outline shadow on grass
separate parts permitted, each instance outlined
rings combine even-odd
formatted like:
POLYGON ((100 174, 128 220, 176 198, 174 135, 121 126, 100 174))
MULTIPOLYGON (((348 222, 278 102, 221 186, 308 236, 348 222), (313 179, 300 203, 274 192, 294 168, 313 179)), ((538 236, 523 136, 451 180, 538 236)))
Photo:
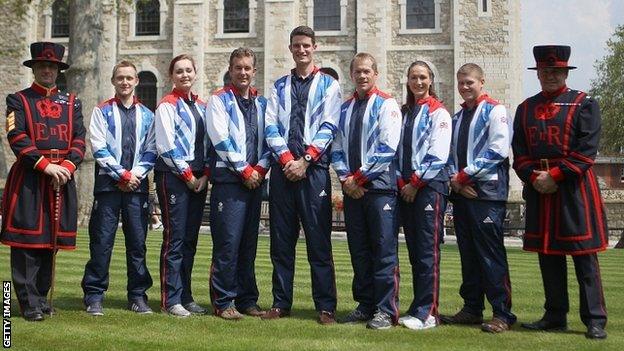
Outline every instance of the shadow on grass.
POLYGON ((544 334, 552 335, 584 335, 586 331, 573 330, 569 329, 565 331, 542 331, 532 330, 524 328, 518 323, 513 327, 513 331, 517 333, 529 334, 540 335, 546 335, 544 334))
MULTIPOLYGON (((70 297, 57 297, 59 298, 54 298, 53 303, 54 308, 58 311, 85 311, 85 307, 82 298, 70 297)), ((105 298, 103 302, 104 308, 119 309, 127 310, 128 301, 124 299, 112 298, 105 298)), ((12 298, 12 301, 11 305, 12 311, 19 311, 19 304, 15 298, 12 298)), ((160 311, 159 303, 156 301, 150 301, 148 304, 156 311, 160 311)))
MULTIPOLYGON (((53 304, 58 314, 64 311, 71 311, 76 312, 85 311, 85 307, 81 298, 71 297, 59 297, 54 299, 53 304)), ((290 316, 284 318, 288 319, 301 320, 311 320, 316 321, 318 318, 318 313, 316 310, 308 308, 297 308, 292 310, 290 316)), ((126 299, 113 297, 109 298, 105 297, 103 303, 104 311, 109 310, 123 310, 128 311, 127 306, 128 302, 126 299)), ((161 313, 160 300, 151 300, 147 302, 155 313, 161 313)), ((12 299, 11 307, 14 312, 14 316, 19 316, 19 305, 16 299, 12 299)), ((200 304, 209 311, 205 316, 213 316, 211 304, 206 304, 208 305, 200 304)))

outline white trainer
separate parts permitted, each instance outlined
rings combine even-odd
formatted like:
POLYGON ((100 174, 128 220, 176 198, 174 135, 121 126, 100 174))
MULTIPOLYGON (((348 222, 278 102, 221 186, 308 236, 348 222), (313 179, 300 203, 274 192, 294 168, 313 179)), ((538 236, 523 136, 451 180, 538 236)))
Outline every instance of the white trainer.
POLYGON ((412 321, 418 320, 419 322, 418 318, 415 317, 410 315, 406 315, 404 316, 399 318, 398 322, 400 323, 398 324, 405 326, 405 322, 407 321, 409 323, 415 323, 412 321))
POLYGON ((408 316, 412 318, 406 319, 404 320, 402 324, 403 325, 407 328, 413 330, 423 330, 433 328, 437 326, 437 322, 435 317, 430 315, 429 315, 425 321, 424 322, 419 319, 417 319, 419 318, 408 316))
POLYGON ((191 313, 180 304, 175 304, 166 309, 166 313, 173 316, 185 318, 191 316, 191 313))

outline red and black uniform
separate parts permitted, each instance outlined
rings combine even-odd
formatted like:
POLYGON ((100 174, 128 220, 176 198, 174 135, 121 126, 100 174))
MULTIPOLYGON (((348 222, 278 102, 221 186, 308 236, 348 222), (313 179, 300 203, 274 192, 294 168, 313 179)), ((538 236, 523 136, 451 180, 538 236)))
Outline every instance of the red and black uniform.
POLYGON ((59 164, 73 173, 84 157, 86 131, 84 127, 80 101, 72 94, 60 94, 56 88, 48 89, 35 83, 30 87, 7 97, 7 120, 6 124, 7 136, 10 146, 17 158, 9 173, 2 201, 2 231, 0 235, 1 242, 12 247, 11 254, 12 274, 20 306, 25 307, 38 307, 38 301, 44 301, 50 284, 52 249, 74 249, 77 226, 77 203, 76 186, 73 177, 61 188, 59 198, 59 214, 57 222, 54 215, 55 192, 51 182, 52 178, 44 174, 43 170, 51 163, 59 164))
POLYGON ((514 153, 514 169, 524 183, 523 196, 526 201, 526 231, 524 237, 524 250, 538 252, 546 296, 546 320, 565 322, 568 308, 565 255, 573 255, 577 277, 581 291, 581 318, 586 325, 598 325, 602 327, 606 324, 606 312, 596 252, 604 250, 608 244, 606 216, 595 174, 592 168, 598 147, 601 126, 599 104, 583 92, 564 87, 557 92, 550 94, 542 92, 524 101, 517 109, 514 124, 514 135, 512 144, 514 153), (548 171, 559 187, 554 194, 541 194, 531 185, 537 176, 534 170, 548 171))

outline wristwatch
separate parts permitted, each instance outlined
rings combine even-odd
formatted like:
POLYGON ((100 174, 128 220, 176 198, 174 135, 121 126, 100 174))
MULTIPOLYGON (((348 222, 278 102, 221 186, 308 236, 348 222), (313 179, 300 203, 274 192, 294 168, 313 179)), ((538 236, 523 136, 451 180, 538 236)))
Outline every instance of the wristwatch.
POLYGON ((313 161, 313 157, 310 154, 306 153, 303 157, 306 162, 311 163, 313 161))

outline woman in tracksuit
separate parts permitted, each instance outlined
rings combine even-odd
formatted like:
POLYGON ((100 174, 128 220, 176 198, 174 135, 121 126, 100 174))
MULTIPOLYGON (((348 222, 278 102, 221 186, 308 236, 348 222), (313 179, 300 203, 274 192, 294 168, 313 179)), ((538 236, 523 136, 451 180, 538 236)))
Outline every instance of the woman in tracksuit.
POLYGON ((451 119, 449 113, 438 99, 433 88, 434 74, 428 64, 422 61, 414 61, 407 70, 407 99, 402 108, 403 120, 402 135, 398 150, 399 159, 398 186, 401 198, 400 208, 410 262, 412 267, 414 298, 405 316, 399 319, 399 323, 410 329, 419 330, 432 328, 438 325, 438 314, 440 245, 443 235, 443 221, 448 192, 448 176, 445 166, 448 158, 451 138, 451 119))
POLYGON ((187 55, 179 55, 172 60, 169 67, 169 73, 174 86, 173 90, 163 97, 156 111, 155 119, 156 141, 159 157, 155 166, 155 179, 158 197, 161 208, 164 228, 160 262, 161 292, 161 308, 169 314, 185 318, 191 314, 203 314, 207 311, 195 303, 191 291, 191 274, 207 191, 208 173, 207 160, 208 140, 204 120, 205 104, 192 93, 191 89, 196 77, 196 68, 193 58, 187 55))

